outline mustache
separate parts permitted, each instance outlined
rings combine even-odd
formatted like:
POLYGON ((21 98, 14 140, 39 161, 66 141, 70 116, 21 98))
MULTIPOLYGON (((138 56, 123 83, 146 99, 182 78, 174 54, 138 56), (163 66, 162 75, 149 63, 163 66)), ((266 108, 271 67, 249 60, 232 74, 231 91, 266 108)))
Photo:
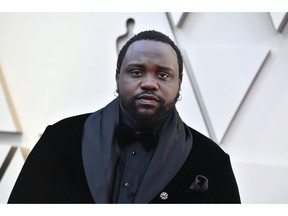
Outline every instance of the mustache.
POLYGON ((144 95, 152 95, 158 98, 160 100, 158 101, 163 101, 163 98, 160 96, 156 94, 155 93, 153 90, 146 90, 142 91, 142 92, 137 94, 133 96, 133 99, 136 99, 144 95))

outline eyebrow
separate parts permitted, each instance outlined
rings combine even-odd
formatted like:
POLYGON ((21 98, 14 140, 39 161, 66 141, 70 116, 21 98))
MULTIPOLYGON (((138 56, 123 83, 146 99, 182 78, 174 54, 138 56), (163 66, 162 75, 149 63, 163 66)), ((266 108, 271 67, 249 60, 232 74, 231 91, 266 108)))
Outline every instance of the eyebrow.
POLYGON ((129 64, 125 67, 136 67, 142 68, 146 67, 142 64, 132 63, 133 64, 129 64))
POLYGON ((173 71, 174 73, 174 70, 172 68, 163 66, 157 66, 159 69, 167 71, 173 71))
MULTIPOLYGON (((132 67, 145 68, 144 64, 132 63, 130 64, 128 64, 127 67, 132 67)), ((174 70, 172 68, 158 65, 156 67, 161 70, 169 71, 173 71, 174 73, 174 70)))

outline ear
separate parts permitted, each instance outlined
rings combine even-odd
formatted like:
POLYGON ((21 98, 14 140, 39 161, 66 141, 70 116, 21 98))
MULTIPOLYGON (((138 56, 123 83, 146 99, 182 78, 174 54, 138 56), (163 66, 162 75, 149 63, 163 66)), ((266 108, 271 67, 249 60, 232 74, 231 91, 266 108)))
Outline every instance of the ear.
POLYGON ((116 69, 115 78, 116 82, 118 82, 120 74, 120 73, 118 69, 116 69))
POLYGON ((180 74, 179 77, 179 90, 181 87, 182 81, 183 75, 184 74, 180 74))
POLYGON ((115 77, 117 89, 118 90, 119 83, 120 73, 120 72, 117 68, 116 70, 115 77))

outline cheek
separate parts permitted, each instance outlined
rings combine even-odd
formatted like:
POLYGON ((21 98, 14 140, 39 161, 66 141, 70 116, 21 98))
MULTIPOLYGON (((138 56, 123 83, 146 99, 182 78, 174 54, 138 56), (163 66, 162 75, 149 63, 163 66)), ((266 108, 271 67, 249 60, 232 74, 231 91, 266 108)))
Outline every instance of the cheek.
POLYGON ((133 82, 129 81, 131 82, 124 80, 120 80, 122 81, 118 83, 118 85, 119 93, 121 94, 123 98, 130 98, 136 91, 136 89, 133 83, 133 82))
POLYGON ((171 85, 173 86, 166 86, 165 88, 161 88, 163 89, 162 92, 162 93, 164 97, 164 99, 171 101, 174 100, 177 95, 179 90, 179 86, 171 85))

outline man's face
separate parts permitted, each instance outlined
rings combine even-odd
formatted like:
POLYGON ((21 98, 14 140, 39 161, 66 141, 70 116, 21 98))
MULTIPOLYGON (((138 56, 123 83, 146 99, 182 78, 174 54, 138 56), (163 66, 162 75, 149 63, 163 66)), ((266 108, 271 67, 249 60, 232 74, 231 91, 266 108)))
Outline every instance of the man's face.
POLYGON ((176 53, 172 47, 168 44, 160 42, 148 40, 143 40, 132 43, 128 49, 119 72, 116 72, 116 79, 119 95, 121 107, 135 125, 150 125, 164 118, 175 105, 178 97, 182 79, 179 75, 179 70, 176 53))

